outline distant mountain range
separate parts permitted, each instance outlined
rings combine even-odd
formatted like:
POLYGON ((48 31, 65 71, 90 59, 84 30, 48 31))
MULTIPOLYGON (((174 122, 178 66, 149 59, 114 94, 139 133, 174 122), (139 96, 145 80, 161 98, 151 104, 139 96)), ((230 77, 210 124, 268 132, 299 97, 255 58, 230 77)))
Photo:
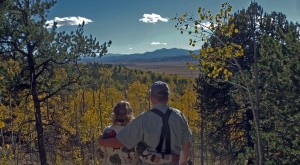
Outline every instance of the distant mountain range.
POLYGON ((131 54, 127 55, 117 54, 109 54, 105 55, 100 58, 85 58, 80 61, 84 62, 93 62, 114 63, 118 63, 139 62, 156 62, 177 61, 195 61, 189 54, 189 50, 183 49, 171 48, 173 49, 168 49, 162 48, 164 49, 159 49, 152 52, 146 52, 142 54, 131 54))

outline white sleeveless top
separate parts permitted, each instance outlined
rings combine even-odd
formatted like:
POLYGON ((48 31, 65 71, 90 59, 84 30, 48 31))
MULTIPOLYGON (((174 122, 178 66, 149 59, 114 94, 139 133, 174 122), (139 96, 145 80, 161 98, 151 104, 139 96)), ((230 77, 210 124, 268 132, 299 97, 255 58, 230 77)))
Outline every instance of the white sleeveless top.
MULTIPOLYGON (((100 147, 100 156, 101 164, 106 165, 138 165, 139 163, 139 159, 135 150, 135 148, 127 149, 126 147, 118 148, 104 147, 100 147)), ((104 129, 103 134, 103 138, 111 138, 116 136, 124 127, 125 126, 121 126, 115 125, 117 126, 109 126, 104 129)))

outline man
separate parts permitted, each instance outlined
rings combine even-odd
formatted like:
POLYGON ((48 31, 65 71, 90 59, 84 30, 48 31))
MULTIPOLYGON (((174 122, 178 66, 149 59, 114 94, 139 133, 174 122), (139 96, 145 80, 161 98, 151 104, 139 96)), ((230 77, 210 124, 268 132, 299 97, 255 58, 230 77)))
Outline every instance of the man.
POLYGON ((141 164, 147 165, 151 164, 176 165, 186 165, 190 155, 191 130, 190 129, 184 115, 177 109, 169 107, 167 103, 168 103, 170 93, 168 85, 164 82, 158 81, 151 86, 150 93, 152 108, 148 111, 141 114, 130 123, 126 126, 123 129, 119 134, 117 134, 116 138, 104 139, 99 140, 99 146, 113 147, 115 148, 124 146, 128 148, 136 147, 138 143, 142 141, 147 144, 148 150, 151 152, 155 152, 162 155, 167 154, 180 155, 180 160, 173 159, 167 163, 157 162, 152 156, 151 160, 153 163, 149 162, 149 160, 145 161, 147 158, 141 164))

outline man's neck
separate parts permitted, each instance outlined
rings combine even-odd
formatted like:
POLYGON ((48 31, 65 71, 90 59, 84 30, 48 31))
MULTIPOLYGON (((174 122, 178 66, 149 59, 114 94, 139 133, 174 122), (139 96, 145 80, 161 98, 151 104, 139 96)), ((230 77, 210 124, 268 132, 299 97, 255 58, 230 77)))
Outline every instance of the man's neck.
POLYGON ((128 124, 125 122, 116 122, 112 125, 117 126, 124 126, 128 124))
POLYGON ((169 106, 166 104, 168 103, 155 103, 157 104, 152 104, 152 108, 159 107, 169 106))

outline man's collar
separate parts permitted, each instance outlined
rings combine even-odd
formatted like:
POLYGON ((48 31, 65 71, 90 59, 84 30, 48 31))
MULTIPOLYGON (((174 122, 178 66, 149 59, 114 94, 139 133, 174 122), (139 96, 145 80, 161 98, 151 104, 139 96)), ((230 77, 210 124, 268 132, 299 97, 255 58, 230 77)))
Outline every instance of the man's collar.
POLYGON ((168 107, 168 105, 166 104, 159 103, 157 104, 152 105, 152 108, 160 109, 161 110, 169 108, 168 107))

